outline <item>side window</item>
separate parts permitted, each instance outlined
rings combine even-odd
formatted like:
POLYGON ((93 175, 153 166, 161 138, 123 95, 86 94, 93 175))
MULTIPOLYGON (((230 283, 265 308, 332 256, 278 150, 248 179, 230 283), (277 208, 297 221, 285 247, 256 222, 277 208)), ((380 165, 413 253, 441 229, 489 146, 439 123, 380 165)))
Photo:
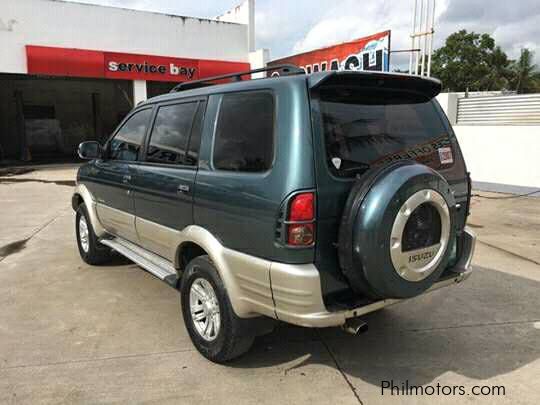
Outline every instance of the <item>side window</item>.
POLYGON ((147 109, 137 112, 128 119, 110 142, 110 152, 109 156, 111 160, 136 161, 147 127, 148 123, 152 113, 152 109, 147 109))
POLYGON ((163 106, 159 107, 156 117, 149 143, 146 160, 150 162, 173 164, 186 164, 186 150, 194 122, 194 118, 199 102, 190 102, 185 103, 163 106))
POLYGON ((273 157, 274 119, 274 107, 273 96, 267 91, 224 94, 221 103, 215 136, 213 158, 213 164, 216 169, 247 172, 262 172, 268 170, 271 166, 273 157))

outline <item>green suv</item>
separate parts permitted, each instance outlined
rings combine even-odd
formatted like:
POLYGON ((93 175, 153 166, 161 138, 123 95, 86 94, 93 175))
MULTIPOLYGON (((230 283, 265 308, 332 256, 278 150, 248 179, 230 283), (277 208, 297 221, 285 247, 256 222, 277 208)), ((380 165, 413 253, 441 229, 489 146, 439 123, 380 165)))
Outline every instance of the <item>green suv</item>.
POLYGON ((465 225, 471 196, 470 181, 456 137, 446 117, 434 97, 441 91, 440 81, 413 76, 372 72, 328 71, 306 75, 290 65, 274 68, 273 78, 240 80, 255 71, 180 84, 169 94, 152 98, 133 109, 103 146, 93 141, 80 144, 79 157, 92 160, 79 169, 72 205, 76 213, 76 235, 81 258, 89 264, 105 264, 114 250, 179 290, 184 323, 197 350, 213 362, 224 362, 247 352, 255 336, 268 332, 276 320, 307 327, 342 327, 353 334, 365 328, 360 316, 408 298, 462 281, 470 275, 475 236, 465 225))

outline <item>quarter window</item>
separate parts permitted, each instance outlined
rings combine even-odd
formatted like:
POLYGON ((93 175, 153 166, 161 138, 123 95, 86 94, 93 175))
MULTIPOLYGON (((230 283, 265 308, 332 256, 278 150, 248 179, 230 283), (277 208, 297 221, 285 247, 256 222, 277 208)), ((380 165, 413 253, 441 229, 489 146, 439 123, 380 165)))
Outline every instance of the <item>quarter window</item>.
POLYGON ((214 167, 218 169, 245 172, 262 172, 268 170, 272 164, 273 154, 273 139, 274 105, 272 95, 268 92, 249 92, 225 94, 222 99, 216 130, 213 158, 214 167))
POLYGON ((110 159, 114 160, 131 161, 136 161, 147 127, 152 111, 151 109, 146 109, 135 113, 128 119, 112 139, 110 143, 110 159))
POLYGON ((161 106, 158 110, 149 143, 147 154, 147 161, 151 162, 171 164, 186 164, 186 151, 198 104, 197 102, 161 106))

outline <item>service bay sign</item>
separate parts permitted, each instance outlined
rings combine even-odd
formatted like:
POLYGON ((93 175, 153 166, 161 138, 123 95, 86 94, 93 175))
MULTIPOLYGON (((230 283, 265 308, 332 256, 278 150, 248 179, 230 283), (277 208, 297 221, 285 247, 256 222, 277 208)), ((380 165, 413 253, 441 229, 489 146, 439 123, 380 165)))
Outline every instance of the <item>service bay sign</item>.
POLYGON ((137 80, 177 82, 182 82, 236 72, 249 70, 250 66, 248 62, 243 62, 182 58, 164 56, 133 54, 93 50, 26 45, 27 65, 29 74, 58 76, 137 80))
POLYGON ((136 74, 139 79, 154 80, 179 81, 196 80, 198 77, 198 71, 197 60, 166 57, 105 52, 105 63, 106 69, 105 76, 109 78, 124 79, 132 79, 136 74))

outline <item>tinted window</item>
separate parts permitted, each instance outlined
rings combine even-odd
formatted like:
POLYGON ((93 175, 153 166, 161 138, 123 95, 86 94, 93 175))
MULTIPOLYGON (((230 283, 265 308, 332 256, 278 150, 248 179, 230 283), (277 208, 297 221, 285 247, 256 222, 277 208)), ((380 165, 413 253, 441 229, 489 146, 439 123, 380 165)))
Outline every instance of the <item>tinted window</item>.
POLYGON ((175 164, 185 164, 185 153, 198 103, 196 102, 171 105, 159 107, 153 127, 147 154, 147 161, 160 163, 175 164))
POLYGON ((267 92, 245 92, 224 95, 221 103, 215 138, 214 151, 214 166, 219 169, 235 171, 260 172, 269 169, 272 163, 273 153, 273 96, 267 92))
POLYGON ((368 168, 402 159, 414 159, 435 168, 451 164, 453 160, 449 137, 437 110, 432 101, 421 95, 406 92, 385 90, 380 89, 375 91, 363 88, 332 88, 321 90, 320 102, 328 163, 333 171, 340 175, 348 176, 364 171, 368 168))
POLYGON ((147 127, 152 111, 150 108, 134 113, 125 123, 110 142, 110 158, 114 160, 134 161, 137 160, 138 153, 140 149, 147 127))

